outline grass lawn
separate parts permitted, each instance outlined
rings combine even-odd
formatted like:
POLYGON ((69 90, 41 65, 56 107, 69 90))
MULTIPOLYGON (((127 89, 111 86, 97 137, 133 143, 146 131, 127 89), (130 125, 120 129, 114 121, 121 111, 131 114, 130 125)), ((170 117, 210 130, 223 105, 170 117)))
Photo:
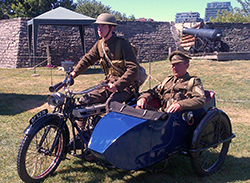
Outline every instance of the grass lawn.
MULTIPOLYGON (((250 76, 249 71, 250 65, 250 61, 234 61, 222 62, 203 60, 193 60, 189 69, 189 73, 200 77, 203 83, 205 89, 212 90, 216 92, 217 107, 225 111, 230 117, 236 138, 233 139, 225 162, 220 170, 211 176, 203 178, 198 177, 192 169, 189 157, 177 156, 169 160, 167 167, 163 171, 153 174, 145 170, 133 171, 128 171, 108 169, 95 164, 90 164, 72 156, 68 156, 69 160, 62 162, 54 174, 44 181, 45 183, 54 182, 102 182, 106 183, 111 182, 119 183, 160 182, 203 182, 207 183, 222 182, 250 182, 250 109, 250 76)), ((56 84, 64 79, 65 73, 56 69, 42 68, 37 68, 36 73, 41 76, 32 77, 33 70, 23 69, 0 69, 0 148, 0 182, 21 182, 17 173, 16 166, 16 158, 20 144, 24 135, 23 132, 28 125, 28 120, 36 113, 48 105, 45 104, 46 97, 49 93, 48 87, 52 84, 56 84)), ((70 88, 74 90, 79 91, 95 85, 103 78, 100 68, 98 66, 89 68, 84 74, 75 79, 75 84, 70 88)), ((146 83, 140 90, 143 91, 154 86, 165 77, 172 74, 171 67, 167 61, 151 62, 151 80, 146 83)), ((144 62, 143 66, 149 72, 149 64, 144 62)))

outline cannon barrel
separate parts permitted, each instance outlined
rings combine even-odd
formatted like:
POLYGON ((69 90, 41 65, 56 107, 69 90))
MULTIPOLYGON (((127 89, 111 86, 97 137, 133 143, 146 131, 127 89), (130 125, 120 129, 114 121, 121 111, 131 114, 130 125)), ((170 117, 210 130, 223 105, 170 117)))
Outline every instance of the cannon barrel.
POLYGON ((188 28, 183 30, 183 34, 185 34, 197 36, 205 37, 209 39, 214 41, 219 40, 221 39, 222 35, 222 34, 221 30, 217 29, 198 29, 188 28))

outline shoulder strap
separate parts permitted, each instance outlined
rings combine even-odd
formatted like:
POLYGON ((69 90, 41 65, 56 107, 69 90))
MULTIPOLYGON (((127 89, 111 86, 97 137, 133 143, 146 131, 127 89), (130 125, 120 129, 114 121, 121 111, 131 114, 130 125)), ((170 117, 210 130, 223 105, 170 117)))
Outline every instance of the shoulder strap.
POLYGON ((195 77, 191 77, 189 81, 188 80, 187 92, 186 95, 185 93, 186 97, 190 98, 192 93, 193 85, 194 87, 195 77))
POLYGON ((191 92, 194 84, 195 78, 196 77, 191 77, 188 83, 187 90, 189 92, 191 92))
POLYGON ((168 76, 170 77, 166 77, 161 84, 160 91, 161 92, 165 84, 173 78, 175 76, 168 76))
MULTIPOLYGON (((118 39, 115 48, 116 46, 115 51, 115 60, 119 60, 121 56, 120 54, 121 44, 121 39, 123 39, 119 37, 118 39)), ((100 56, 101 54, 101 50, 103 50, 102 47, 103 41, 101 38, 98 43, 98 49, 100 56)), ((105 53, 103 53, 104 55, 102 56, 105 56, 105 53)))
POLYGON ((121 44, 121 39, 123 38, 118 38, 117 41, 115 51, 115 60, 119 60, 121 56, 120 54, 121 44))
POLYGON ((121 73, 122 75, 124 72, 124 71, 118 67, 114 65, 113 64, 109 57, 108 56, 104 48, 104 42, 102 42, 101 46, 105 57, 109 63, 116 71, 121 73))
POLYGON ((99 39, 98 42, 98 49, 99 55, 101 53, 101 49, 102 39, 99 39))
POLYGON ((102 50, 102 45, 103 39, 99 39, 98 42, 98 50, 99 54, 101 57, 102 59, 104 56, 104 54, 102 50))

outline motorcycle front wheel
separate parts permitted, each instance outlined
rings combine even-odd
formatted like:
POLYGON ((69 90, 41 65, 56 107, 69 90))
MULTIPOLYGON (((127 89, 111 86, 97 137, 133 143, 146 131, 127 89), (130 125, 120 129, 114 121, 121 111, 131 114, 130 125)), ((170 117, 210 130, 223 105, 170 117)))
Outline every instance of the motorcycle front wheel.
POLYGON ((232 135, 231 130, 231 124, 228 118, 224 115, 216 115, 208 121, 205 126, 201 131, 199 135, 195 144, 194 149, 201 149, 201 151, 197 151, 191 158, 191 162, 193 167, 195 171, 198 175, 203 177, 204 176, 210 175, 218 170, 222 165, 223 164, 227 154, 229 148, 230 142, 231 141, 226 141, 224 142, 222 141, 226 139, 232 135), (224 143, 219 143, 221 141, 224 143), (213 145, 213 144, 217 144, 218 145, 213 145))
POLYGON ((65 134, 63 133, 59 136, 57 144, 52 152, 49 152, 55 139, 59 128, 56 122, 51 121, 47 124, 43 125, 36 129, 36 132, 31 135, 25 135, 25 136, 21 143, 17 158, 17 167, 18 173, 21 179, 25 182, 31 182, 33 183, 40 182, 46 178, 46 177, 54 172, 62 160, 62 156, 65 144, 65 134))

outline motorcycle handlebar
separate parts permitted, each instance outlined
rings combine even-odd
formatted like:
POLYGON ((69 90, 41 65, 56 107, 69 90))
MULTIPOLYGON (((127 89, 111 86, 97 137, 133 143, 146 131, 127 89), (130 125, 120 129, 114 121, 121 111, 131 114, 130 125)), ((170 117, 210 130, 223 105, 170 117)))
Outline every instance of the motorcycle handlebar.
POLYGON ((68 74, 65 78, 64 81, 57 84, 53 86, 50 86, 49 89, 50 92, 55 92, 59 91, 62 87, 70 86, 74 84, 74 80, 73 79, 70 75, 69 72, 68 74))
MULTIPOLYGON (((55 92, 59 91, 62 87, 65 87, 70 86, 74 84, 74 79, 71 77, 70 72, 68 72, 66 77, 65 77, 64 81, 57 84, 49 87, 49 91, 51 92, 55 92)), ((103 87, 107 87, 107 83, 103 82, 100 83, 100 84, 93 88, 80 92, 74 92, 72 91, 73 94, 82 94, 87 93, 98 88, 103 87)))
POLYGON ((50 92, 56 92, 60 90, 64 85, 65 87, 65 83, 61 82, 53 86, 50 86, 49 89, 50 92))

